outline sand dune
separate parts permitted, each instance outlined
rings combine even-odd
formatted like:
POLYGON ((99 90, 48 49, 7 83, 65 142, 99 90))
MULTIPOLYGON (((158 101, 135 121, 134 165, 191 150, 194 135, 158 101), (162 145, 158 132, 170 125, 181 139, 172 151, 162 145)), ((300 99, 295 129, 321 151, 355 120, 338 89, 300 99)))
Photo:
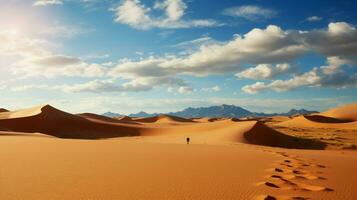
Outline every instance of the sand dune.
POLYGON ((9 112, 7 109, 1 108, 0 109, 0 113, 3 112, 9 112))
POLYGON ((342 120, 355 121, 357 121, 357 103, 352 103, 354 104, 350 104, 331 109, 325 112, 319 114, 325 116, 342 120))
POLYGON ((326 145, 324 143, 312 140, 293 137, 293 136, 286 135, 275 130, 267 126, 260 122, 256 122, 254 126, 248 131, 244 133, 244 136, 247 141, 248 139, 248 143, 253 144, 280 147, 302 149, 324 149, 326 145))
POLYGON ((92 121, 107 122, 116 123, 121 121, 119 120, 114 118, 108 117, 101 115, 99 115, 91 113, 80 113, 82 114, 78 114, 76 115, 92 121))
POLYGON ((277 123, 276 126, 291 127, 304 127, 321 128, 325 128, 346 129, 357 129, 357 122, 349 122, 345 120, 334 118, 316 115, 312 115, 310 116, 302 116, 296 117, 290 120, 285 121, 280 123, 277 123))
POLYGON ((323 128, 346 129, 357 129, 357 104, 350 104, 343 106, 339 107, 320 113, 310 115, 294 117, 293 119, 284 121, 276 124, 277 126, 290 127, 302 127, 323 128))
POLYGON ((129 121, 133 121, 134 120, 130 117, 128 116, 124 116, 122 117, 117 117, 116 119, 120 121, 127 121, 125 122, 129 121))
POLYGON ((62 138, 67 138, 90 139, 126 136, 130 136, 139 135, 139 127, 131 127, 127 124, 111 123, 96 119, 96 121, 90 120, 80 116, 70 114, 59 110, 48 105, 6 113, 0 113, 0 127, 2 127, 12 131, 23 132, 38 132, 62 138))
POLYGON ((191 120, 195 121, 196 122, 211 122, 209 120, 211 119, 208 117, 201 117, 199 118, 192 118, 191 120))
POLYGON ((167 123, 184 122, 194 122, 193 120, 189 119, 187 119, 179 117, 167 115, 158 115, 158 116, 143 118, 134 119, 134 121, 146 123, 154 123, 152 122, 161 123, 167 123))

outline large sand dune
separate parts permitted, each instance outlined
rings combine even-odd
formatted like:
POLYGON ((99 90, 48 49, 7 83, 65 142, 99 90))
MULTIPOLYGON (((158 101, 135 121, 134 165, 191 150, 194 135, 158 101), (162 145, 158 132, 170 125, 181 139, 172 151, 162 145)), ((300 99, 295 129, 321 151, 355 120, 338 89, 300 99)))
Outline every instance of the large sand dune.
POLYGON ((350 104, 343 106, 339 107, 320 113, 310 115, 294 117, 293 119, 284 121, 275 125, 286 127, 302 127, 323 128, 346 129, 357 129, 357 104, 350 104))
POLYGON ((74 115, 61 111, 48 105, 28 109, 4 113, 0 113, 0 126, 9 130, 19 132, 38 132, 62 138, 92 139, 114 137, 139 135, 140 127, 131 127, 127 124, 111 123, 101 119, 96 118, 97 121, 94 121, 92 116, 91 120, 81 116, 74 115))
POLYGON ((351 121, 347 119, 336 118, 328 117, 321 115, 312 115, 308 116, 299 116, 289 120, 279 123, 275 124, 279 126, 290 127, 304 127, 321 128, 325 128, 346 129, 357 129, 357 121, 351 121))
POLYGON ((325 116, 342 120, 353 121, 357 121, 357 103, 352 103, 354 104, 349 104, 332 109, 329 110, 321 113, 319 114, 325 116))

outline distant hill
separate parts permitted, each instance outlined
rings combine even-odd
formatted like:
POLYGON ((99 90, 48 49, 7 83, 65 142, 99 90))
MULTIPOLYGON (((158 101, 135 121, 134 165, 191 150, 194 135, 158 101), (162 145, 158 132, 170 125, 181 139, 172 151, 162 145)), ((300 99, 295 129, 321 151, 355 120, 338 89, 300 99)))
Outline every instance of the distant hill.
POLYGON ((101 114, 104 116, 111 117, 120 117, 125 116, 117 113, 110 112, 106 112, 106 113, 101 114))
POLYGON ((160 114, 156 113, 150 114, 142 111, 134 114, 127 115, 130 117, 151 117, 159 115, 160 114))
MULTIPOLYGON (((302 114, 304 115, 314 113, 318 111, 310 111, 303 109, 292 109, 285 113, 275 113, 271 114, 261 113, 252 112, 241 107, 233 105, 229 105, 223 104, 224 105, 216 106, 204 107, 194 108, 190 107, 178 112, 160 113, 155 113, 149 114, 151 113, 141 112, 137 113, 128 115, 130 117, 151 117, 163 114, 186 118, 209 117, 225 117, 232 118, 253 117, 266 117, 279 115, 284 116, 300 115, 302 114)), ((113 117, 117 117, 124 116, 121 114, 109 112, 103 114, 104 116, 113 117)))

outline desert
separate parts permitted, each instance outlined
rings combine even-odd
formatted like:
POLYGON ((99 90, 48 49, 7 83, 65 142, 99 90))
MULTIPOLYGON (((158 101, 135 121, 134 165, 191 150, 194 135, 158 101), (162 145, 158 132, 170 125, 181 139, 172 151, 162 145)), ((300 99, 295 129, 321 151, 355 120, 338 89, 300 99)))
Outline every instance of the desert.
POLYGON ((357 161, 357 0, 297 0, 293 1, 275 0, 0 0, 0 200, 357 200, 357 178, 355 174, 357 161))
POLYGON ((211 120, 204 118, 188 119, 166 115, 144 118, 113 118, 87 113, 74 115, 57 109, 49 105, 14 111, 5 110, 0 113, 0 159, 2 163, 0 169, 0 199, 354 199, 357 179, 353 174, 353 167, 357 162, 355 149, 357 134, 356 118, 357 104, 350 104, 324 112, 291 117, 275 117, 251 119, 238 119, 224 118, 211 120), (186 137, 190 137, 190 143, 186 144, 186 137), (333 134, 327 138, 326 133, 333 134))

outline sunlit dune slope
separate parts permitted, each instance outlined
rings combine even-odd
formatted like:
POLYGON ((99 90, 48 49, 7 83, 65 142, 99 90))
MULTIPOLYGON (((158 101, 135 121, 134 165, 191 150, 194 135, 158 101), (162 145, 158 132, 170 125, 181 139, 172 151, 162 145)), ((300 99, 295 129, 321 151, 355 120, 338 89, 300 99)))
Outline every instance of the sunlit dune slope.
POLYGON ((161 123, 165 123, 182 122, 194 122, 193 120, 169 115, 158 115, 158 116, 143 118, 134 119, 134 121, 146 123, 154 123, 152 122, 161 123))
POLYGON ((278 126, 289 127, 301 127, 322 128, 326 128, 345 129, 357 129, 357 121, 352 122, 348 120, 346 120, 335 118, 327 117, 319 115, 312 115, 310 116, 299 116, 289 120, 279 123, 275 124, 278 126))
POLYGON ((300 127, 323 128, 346 129, 357 129, 357 103, 351 104, 331 109, 327 111, 320 113, 310 115, 294 117, 293 119, 281 122, 276 124, 277 126, 290 127, 300 127))
POLYGON ((344 105, 321 113, 319 114, 328 117, 334 118, 342 120, 357 121, 357 103, 352 103, 354 104, 350 104, 344 105))

